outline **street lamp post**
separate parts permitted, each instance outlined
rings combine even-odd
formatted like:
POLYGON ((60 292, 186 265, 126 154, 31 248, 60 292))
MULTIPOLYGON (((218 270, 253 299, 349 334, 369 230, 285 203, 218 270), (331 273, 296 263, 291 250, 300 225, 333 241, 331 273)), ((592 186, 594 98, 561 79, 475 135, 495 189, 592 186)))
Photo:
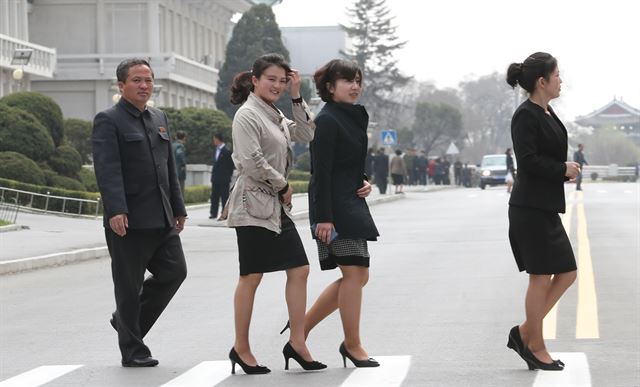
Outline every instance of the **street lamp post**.
POLYGON ((17 81, 19 91, 22 87, 22 81, 24 77, 24 66, 28 65, 30 61, 33 51, 33 49, 27 48, 18 48, 14 49, 13 56, 11 61, 11 65, 16 66, 21 66, 14 70, 12 74, 12 78, 17 81))

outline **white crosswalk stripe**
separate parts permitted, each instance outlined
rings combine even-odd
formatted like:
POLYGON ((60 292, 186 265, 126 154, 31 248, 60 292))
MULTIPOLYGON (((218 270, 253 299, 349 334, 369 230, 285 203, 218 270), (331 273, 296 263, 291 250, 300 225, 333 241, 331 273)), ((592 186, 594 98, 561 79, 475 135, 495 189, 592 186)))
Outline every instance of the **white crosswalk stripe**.
POLYGON ((18 375, 4 381, 0 382, 0 387, 38 387, 64 375, 83 366, 81 365, 55 365, 51 366, 42 366, 18 375))
POLYGON ((407 374, 410 366, 411 356, 373 356, 380 363, 380 367, 370 368, 356 368, 341 385, 341 387, 357 387, 355 386, 368 387, 382 386, 387 387, 397 387, 401 385, 407 374))
POLYGON ((568 386, 577 387, 591 387, 591 377, 587 358, 585 354, 581 352, 559 352, 551 353, 552 358, 562 360, 565 365, 564 371, 537 371, 536 379, 532 387, 564 387, 568 386))
POLYGON ((205 361, 192 368, 183 374, 163 385, 160 387, 213 387, 225 379, 230 376, 230 362, 228 361, 205 361))

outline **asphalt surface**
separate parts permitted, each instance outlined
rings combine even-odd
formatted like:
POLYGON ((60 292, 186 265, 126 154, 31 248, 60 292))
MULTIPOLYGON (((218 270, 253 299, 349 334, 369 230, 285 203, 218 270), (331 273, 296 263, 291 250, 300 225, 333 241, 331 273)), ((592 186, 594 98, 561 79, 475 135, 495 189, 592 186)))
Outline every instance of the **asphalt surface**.
MULTIPOLYGON (((257 294, 251 333, 252 347, 259 361, 274 371, 264 376, 229 375, 230 364, 225 361, 233 340, 232 298, 238 274, 236 235, 231 228, 191 226, 181 235, 189 267, 189 277, 145 340, 161 366, 148 369, 127 369, 120 367, 116 335, 107 321, 114 305, 109 260, 95 260, 61 267, 0 276, 0 386, 38 386, 37 382, 18 384, 22 376, 48 371, 40 366, 74 365, 45 386, 158 386, 162 385, 275 386, 349 386, 353 385, 410 386, 514 386, 555 385, 640 386, 640 196, 637 184, 585 184, 582 195, 568 195, 571 208, 570 235, 577 256, 589 265, 558 305, 554 338, 546 341, 551 352, 560 353, 568 368, 560 373, 528 371, 521 359, 505 347, 508 330, 522 320, 527 276, 517 271, 507 240, 507 196, 503 187, 406 193, 406 199, 371 207, 382 237, 371 245, 371 279, 365 290, 361 329, 364 345, 384 365, 377 370, 344 368, 337 350, 342 338, 338 315, 332 315, 311 333, 308 344, 315 358, 328 364, 326 371, 305 374, 295 365, 292 371, 284 371, 281 350, 288 338, 277 334, 287 320, 283 273, 266 274, 257 294), (170 381, 196 373, 194 366, 211 370, 195 383, 170 381), (222 377, 215 367, 225 367, 222 377)), ((309 303, 338 275, 335 271, 321 272, 306 220, 298 220, 297 224, 310 260, 309 303)))

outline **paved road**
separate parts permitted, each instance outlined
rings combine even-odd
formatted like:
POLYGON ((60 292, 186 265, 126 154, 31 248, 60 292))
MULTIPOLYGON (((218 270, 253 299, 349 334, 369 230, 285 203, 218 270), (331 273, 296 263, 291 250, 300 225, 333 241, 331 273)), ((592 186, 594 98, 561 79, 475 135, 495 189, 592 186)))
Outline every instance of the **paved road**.
MULTIPOLYGON (((406 199, 371 208, 383 237, 371 246, 372 262, 371 279, 365 291, 362 331, 364 342, 370 353, 384 362, 378 370, 343 369, 337 349, 341 340, 339 320, 334 314, 310 335, 309 345, 316 358, 330 365, 328 370, 316 373, 284 372, 281 349, 287 339, 277 334, 286 319, 283 273, 267 274, 258 292, 252 330, 253 348, 260 361, 275 370, 267 376, 229 376, 229 364, 224 360, 232 343, 232 296, 237 276, 235 236, 232 229, 191 226, 182 235, 189 266, 189 277, 146 340, 161 366, 151 369, 121 369, 115 333, 106 321, 114 305, 108 260, 100 260, 0 277, 0 387, 5 387, 22 378, 61 374, 45 386, 158 386, 162 385, 277 386, 351 386, 355 385, 414 386, 516 386, 555 385, 640 386, 640 196, 637 184, 588 184, 582 195, 569 194, 570 221, 566 218, 575 252, 580 258, 580 280, 559 303, 555 319, 547 324, 551 352, 560 352, 568 368, 561 373, 530 372, 506 345, 507 330, 522 319, 526 276, 518 273, 507 242, 506 195, 503 188, 463 189, 425 193, 408 193, 406 199), (36 368, 54 365, 75 365, 79 368, 36 368), (190 384, 185 380, 191 376, 202 383, 190 384)), ((313 300, 327 283, 336 278, 336 272, 320 272, 305 221, 297 222, 312 264, 308 297, 313 300)))

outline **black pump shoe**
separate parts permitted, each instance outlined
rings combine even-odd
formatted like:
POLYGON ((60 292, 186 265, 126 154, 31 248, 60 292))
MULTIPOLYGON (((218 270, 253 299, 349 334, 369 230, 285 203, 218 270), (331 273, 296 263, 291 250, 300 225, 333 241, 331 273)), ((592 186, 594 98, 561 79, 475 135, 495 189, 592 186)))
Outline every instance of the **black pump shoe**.
POLYGON ((516 353, 520 354, 521 351, 524 346, 519 330, 519 326, 517 325, 510 330, 508 337, 507 347, 513 349, 516 353))
POLYGON ((527 362, 530 370, 538 369, 548 371, 562 371, 564 368, 564 364, 559 360, 555 360, 551 363, 546 363, 541 361, 532 353, 528 347, 524 346, 522 349, 521 354, 522 358, 527 362))
POLYGON ((344 368, 346 365, 346 358, 349 358, 355 367, 359 368, 366 367, 376 367, 380 366, 379 362, 372 358, 365 360, 360 360, 356 359, 347 351, 344 342, 340 345, 339 350, 340 354, 342 355, 344 368))
POLYGON ((285 370, 289 370, 289 359, 292 358, 298 362, 301 367, 305 370, 319 370, 327 368, 326 364, 316 361, 307 361, 302 358, 293 348, 289 342, 287 342, 282 351, 285 359, 285 370))
POLYGON ((236 351, 233 346, 229 354, 229 358, 231 362, 232 366, 232 374, 235 374, 235 363, 239 364, 240 366, 246 374, 266 374, 272 372, 269 368, 260 365, 252 366, 247 365, 239 356, 236 351))

